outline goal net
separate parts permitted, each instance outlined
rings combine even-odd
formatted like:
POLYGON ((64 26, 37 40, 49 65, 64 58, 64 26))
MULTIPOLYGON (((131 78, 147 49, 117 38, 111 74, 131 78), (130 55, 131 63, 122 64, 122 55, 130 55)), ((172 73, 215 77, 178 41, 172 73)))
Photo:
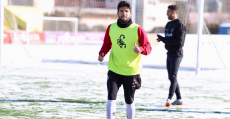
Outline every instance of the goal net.
POLYGON ((39 30, 46 31, 61 31, 74 32, 76 34, 78 31, 78 18, 74 18, 60 17, 29 17, 27 18, 27 22, 26 27, 27 25, 26 31, 29 32, 33 31, 37 31, 38 29, 35 28, 34 29, 33 24, 40 24, 38 23, 42 24, 39 26, 41 26, 39 30))
MULTIPOLYGON (((154 20, 159 22, 154 24, 154 28, 150 31, 153 33, 160 34, 164 35, 164 28, 168 20, 166 16, 167 9, 168 5, 173 4, 177 5, 179 7, 178 14, 178 18, 185 24, 187 31, 187 32, 184 49, 184 60, 182 61, 182 65, 185 64, 190 64, 185 66, 193 67, 196 68, 197 58, 197 51, 198 37, 197 33, 198 27, 198 12, 199 0, 158 0, 158 2, 155 1, 157 0, 151 0, 154 1, 153 5, 161 4, 156 10, 156 17, 154 20), (164 8, 164 14, 162 15, 157 14, 158 13, 160 8, 164 8)), ((221 35, 220 37, 216 34, 211 34, 206 21, 210 19, 209 15, 206 11, 207 14, 204 14, 203 30, 202 31, 203 34, 201 38, 199 53, 200 55, 200 65, 201 69, 227 69, 226 65, 227 59, 223 57, 226 53, 223 48, 226 47, 226 40, 230 38, 226 37, 221 37, 224 38, 220 40, 221 35)), ((207 4, 205 4, 205 8, 207 8, 207 4)), ((213 9, 217 9, 219 8, 214 7, 213 9)), ((216 13, 221 12, 217 10, 216 13)), ((160 44, 163 45, 163 43, 160 44)))
POLYGON ((39 30, 44 32, 46 37, 45 42, 48 44, 77 44, 78 41, 80 42, 78 39, 77 41, 78 26, 78 18, 59 17, 29 17, 27 18, 26 31, 28 32, 39 31, 39 30), (56 38, 58 34, 59 36, 60 37, 56 38), (41 25, 38 25, 36 24, 40 24, 41 25), (37 27, 40 26, 39 28, 37 27))

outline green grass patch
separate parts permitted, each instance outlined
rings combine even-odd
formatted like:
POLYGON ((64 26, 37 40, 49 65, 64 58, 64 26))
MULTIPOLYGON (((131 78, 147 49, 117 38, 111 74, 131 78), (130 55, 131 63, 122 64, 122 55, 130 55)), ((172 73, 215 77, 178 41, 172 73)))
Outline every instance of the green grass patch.
POLYGON ((40 85, 39 84, 40 88, 46 88, 44 89, 51 88, 51 86, 45 85, 40 85))
POLYGON ((194 118, 194 116, 189 116, 186 118, 194 118))
POLYGON ((18 76, 18 78, 27 79, 47 79, 47 77, 41 77, 33 76, 19 75, 8 75, 4 78, 12 78, 16 79, 18 76))
POLYGON ((41 82, 34 82, 33 84, 37 85, 44 84, 48 84, 53 82, 47 81, 43 81, 41 82))
POLYGON ((190 90, 191 91, 201 91, 202 87, 200 86, 196 87, 181 87, 181 88, 190 90))
POLYGON ((58 100, 69 102, 72 102, 75 103, 73 102, 78 103, 104 103, 107 101, 97 101, 93 102, 89 99, 84 98, 76 99, 68 99, 62 98, 58 98, 58 100))
POLYGON ((176 110, 178 111, 182 111, 184 109, 177 107, 176 110))
POLYGON ((0 115, 3 116, 16 116, 14 117, 20 116, 33 117, 37 114, 35 114, 32 112, 28 110, 21 110, 23 109, 19 110, 13 110, 11 107, 10 109, 0 108, 0 115))
POLYGON ((30 106, 42 106, 45 105, 38 102, 31 102, 27 105, 30 106))

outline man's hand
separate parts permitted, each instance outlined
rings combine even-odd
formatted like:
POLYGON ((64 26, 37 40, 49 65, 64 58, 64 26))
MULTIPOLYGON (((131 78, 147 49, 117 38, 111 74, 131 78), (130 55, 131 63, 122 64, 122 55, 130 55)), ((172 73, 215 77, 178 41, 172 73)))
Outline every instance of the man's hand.
POLYGON ((158 40, 157 38, 158 42, 163 41, 161 42, 165 42, 165 38, 158 34, 157 33, 158 40))
POLYGON ((102 62, 104 59, 104 53, 102 53, 102 57, 100 54, 98 57, 98 61, 102 62))
POLYGON ((137 46, 135 42, 134 44, 135 48, 133 49, 135 53, 138 53, 136 54, 140 53, 140 50, 138 44, 137 46))

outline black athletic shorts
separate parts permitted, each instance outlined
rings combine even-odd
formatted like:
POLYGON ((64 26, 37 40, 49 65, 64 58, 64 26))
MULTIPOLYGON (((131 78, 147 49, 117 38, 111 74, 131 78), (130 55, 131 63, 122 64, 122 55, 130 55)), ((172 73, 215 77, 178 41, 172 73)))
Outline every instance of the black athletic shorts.
POLYGON ((134 94, 136 89, 140 89, 141 85, 141 78, 139 74, 138 75, 126 76, 118 74, 115 73, 109 70, 108 73, 107 83, 108 97, 109 100, 116 100, 117 94, 119 89, 122 84, 124 89, 124 94, 125 100, 127 104, 132 104, 134 100, 134 94))

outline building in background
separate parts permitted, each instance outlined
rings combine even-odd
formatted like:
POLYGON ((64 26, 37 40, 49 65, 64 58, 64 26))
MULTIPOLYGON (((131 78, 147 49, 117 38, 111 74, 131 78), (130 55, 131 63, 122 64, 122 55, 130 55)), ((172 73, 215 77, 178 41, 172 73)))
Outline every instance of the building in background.
POLYGON ((140 23, 145 30, 146 32, 150 32, 154 29, 156 30, 153 32, 163 32, 158 30, 161 28, 165 27, 166 24, 168 20, 166 13, 167 13, 167 9, 168 5, 173 4, 175 4, 175 1, 171 1, 157 0, 144 0, 142 9, 143 9, 142 23, 140 23))
MULTIPOLYGON (((31 6, 42 9, 44 16, 59 17, 74 17, 79 19, 78 30, 81 31, 105 31, 108 25, 116 21, 118 17, 117 16, 117 5, 120 0, 5 0, 5 4, 9 5, 26 6, 31 6)), ((194 29, 198 26, 195 24, 190 24, 194 21, 192 17, 191 19, 191 14, 196 14, 198 9, 197 4, 198 0, 136 0, 135 22, 144 28, 146 32, 157 33, 164 32, 164 27, 168 21, 166 13, 168 5, 173 4, 177 4, 180 9, 179 17, 184 23, 188 24, 187 28, 194 29)), ((228 7, 230 0, 205 0, 205 12, 219 13, 230 14, 230 7, 228 7)), ((229 18, 224 17, 224 20, 218 20, 227 22, 229 18)), ((196 33, 196 30, 194 30, 189 33, 196 33)), ((132 0, 128 0, 126 1, 132 2, 132 0)), ((219 27, 219 24, 214 25, 219 27)), ((212 31, 218 31, 217 29, 212 31)))
POLYGON ((36 7, 41 8, 44 14, 51 14, 54 8, 55 2, 55 0, 33 0, 33 6, 36 7))

